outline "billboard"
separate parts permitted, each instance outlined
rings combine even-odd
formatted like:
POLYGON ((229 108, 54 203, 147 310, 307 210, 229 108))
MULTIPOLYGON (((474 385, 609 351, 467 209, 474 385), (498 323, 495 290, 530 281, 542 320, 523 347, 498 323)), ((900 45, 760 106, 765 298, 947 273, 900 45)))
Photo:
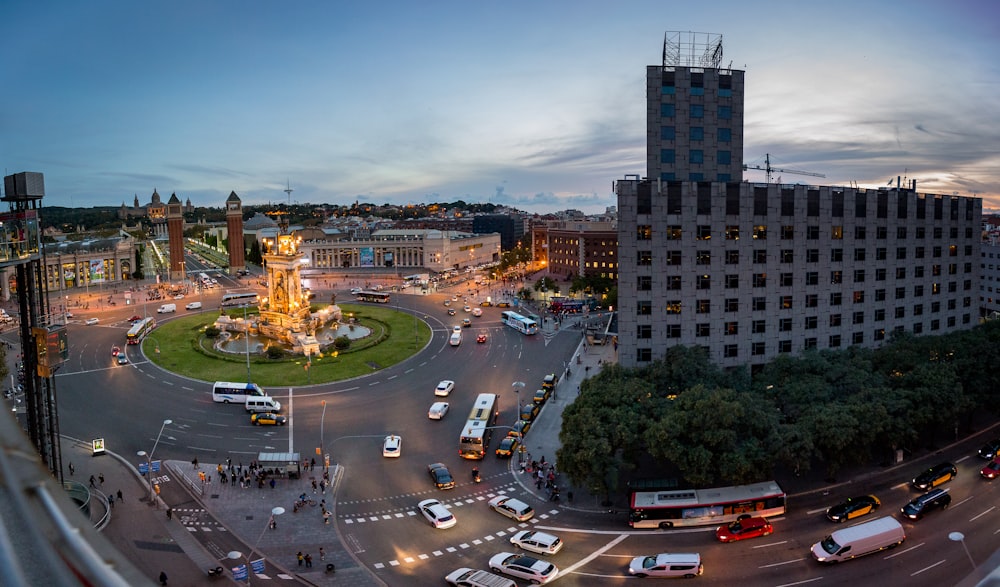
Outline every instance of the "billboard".
POLYGON ((374 249, 371 247, 361 247, 359 250, 359 266, 364 267, 374 267, 374 249))

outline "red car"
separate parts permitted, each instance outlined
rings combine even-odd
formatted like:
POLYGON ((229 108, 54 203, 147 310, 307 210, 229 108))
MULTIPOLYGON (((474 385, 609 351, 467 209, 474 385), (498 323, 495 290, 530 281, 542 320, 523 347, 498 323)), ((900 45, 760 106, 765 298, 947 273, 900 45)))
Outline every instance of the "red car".
POLYGON ((747 516, 742 516, 731 524, 720 526, 716 532, 717 539, 721 542, 729 542, 769 535, 773 533, 773 527, 764 517, 751 517, 747 516))
POLYGON ((117 357, 118 355, 121 351, 120 347, 116 346, 113 346, 111 352, 112 357, 117 357))
POLYGON ((487 342, 487 335, 484 333, 480 333, 477 337, 477 343, 483 343, 487 342))
POLYGON ((137 321, 142 320, 142 317, 138 315, 134 315, 128 320, 131 322, 135 322, 137 321))
POLYGON ((991 481, 1000 475, 1000 457, 996 457, 981 470, 981 476, 986 479, 991 481))

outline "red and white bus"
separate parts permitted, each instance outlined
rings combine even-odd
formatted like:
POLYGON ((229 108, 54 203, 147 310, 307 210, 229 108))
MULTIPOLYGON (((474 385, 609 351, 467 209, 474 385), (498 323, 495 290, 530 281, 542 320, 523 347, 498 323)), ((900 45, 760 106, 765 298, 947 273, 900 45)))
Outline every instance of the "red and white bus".
POLYGON ((646 491, 633 491, 630 498, 629 525, 635 528, 669 528, 681 526, 718 525, 735 521, 741 514, 749 514, 755 517, 767 517, 785 514, 786 494, 774 480, 755 484, 716 488, 680 490, 646 491))

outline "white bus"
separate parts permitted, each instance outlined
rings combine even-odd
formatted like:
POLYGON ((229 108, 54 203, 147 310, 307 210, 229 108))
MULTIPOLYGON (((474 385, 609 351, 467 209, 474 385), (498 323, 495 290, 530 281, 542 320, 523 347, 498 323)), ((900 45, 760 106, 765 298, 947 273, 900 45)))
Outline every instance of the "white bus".
POLYGON ((251 292, 239 292, 237 293, 227 293, 223 295, 221 302, 221 307, 237 307, 247 305, 258 305, 258 294, 251 292))
POLYGON ((460 453, 461 458, 482 460, 488 448, 492 431, 491 427, 495 425, 499 412, 499 396, 495 394, 484 393, 478 395, 469 416, 460 436, 460 453))
POLYGON ((262 389, 257 384, 251 383, 220 382, 213 384, 212 396, 214 402, 229 403, 238 403, 245 406, 247 397, 259 396, 262 397, 266 395, 262 389))
POLYGON ((501 314, 501 322, 526 335, 532 335, 538 333, 538 323, 534 320, 521 315, 512 311, 503 311, 501 314))

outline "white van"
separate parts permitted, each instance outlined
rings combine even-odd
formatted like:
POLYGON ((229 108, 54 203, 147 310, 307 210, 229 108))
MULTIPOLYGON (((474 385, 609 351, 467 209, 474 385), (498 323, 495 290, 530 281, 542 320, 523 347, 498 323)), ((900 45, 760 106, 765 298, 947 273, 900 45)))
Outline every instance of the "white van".
POLYGON ((281 403, 277 400, 269 396, 247 396, 245 403, 246 412, 259 413, 272 412, 277 413, 281 411, 281 403))
POLYGON ((245 404, 246 397, 262 397, 266 395, 262 389, 257 384, 251 383, 246 383, 224 382, 220 381, 214 383, 212 393, 213 401, 224 403, 236 403, 245 404))
POLYGON ((192 310, 201 309, 202 307, 202 302, 191 302, 185 305, 186 310, 192 310))
POLYGON ((449 342, 450 346, 459 346, 462 341, 462 335, 461 331, 453 331, 450 337, 449 342))
POLYGON ((176 311, 176 304, 171 303, 169 304, 163 304, 157 309, 157 313, 172 313, 176 311))
POLYGON ((459 568, 445 577, 445 579, 449 584, 464 587, 517 587, 517 584, 512 580, 494 574, 486 571, 467 568, 459 568))
POLYGON ((891 517, 884 517, 855 526, 835 531, 812 547, 812 553, 818 562, 833 563, 847 560, 897 546, 905 540, 905 532, 901 524, 895 519, 891 517))

